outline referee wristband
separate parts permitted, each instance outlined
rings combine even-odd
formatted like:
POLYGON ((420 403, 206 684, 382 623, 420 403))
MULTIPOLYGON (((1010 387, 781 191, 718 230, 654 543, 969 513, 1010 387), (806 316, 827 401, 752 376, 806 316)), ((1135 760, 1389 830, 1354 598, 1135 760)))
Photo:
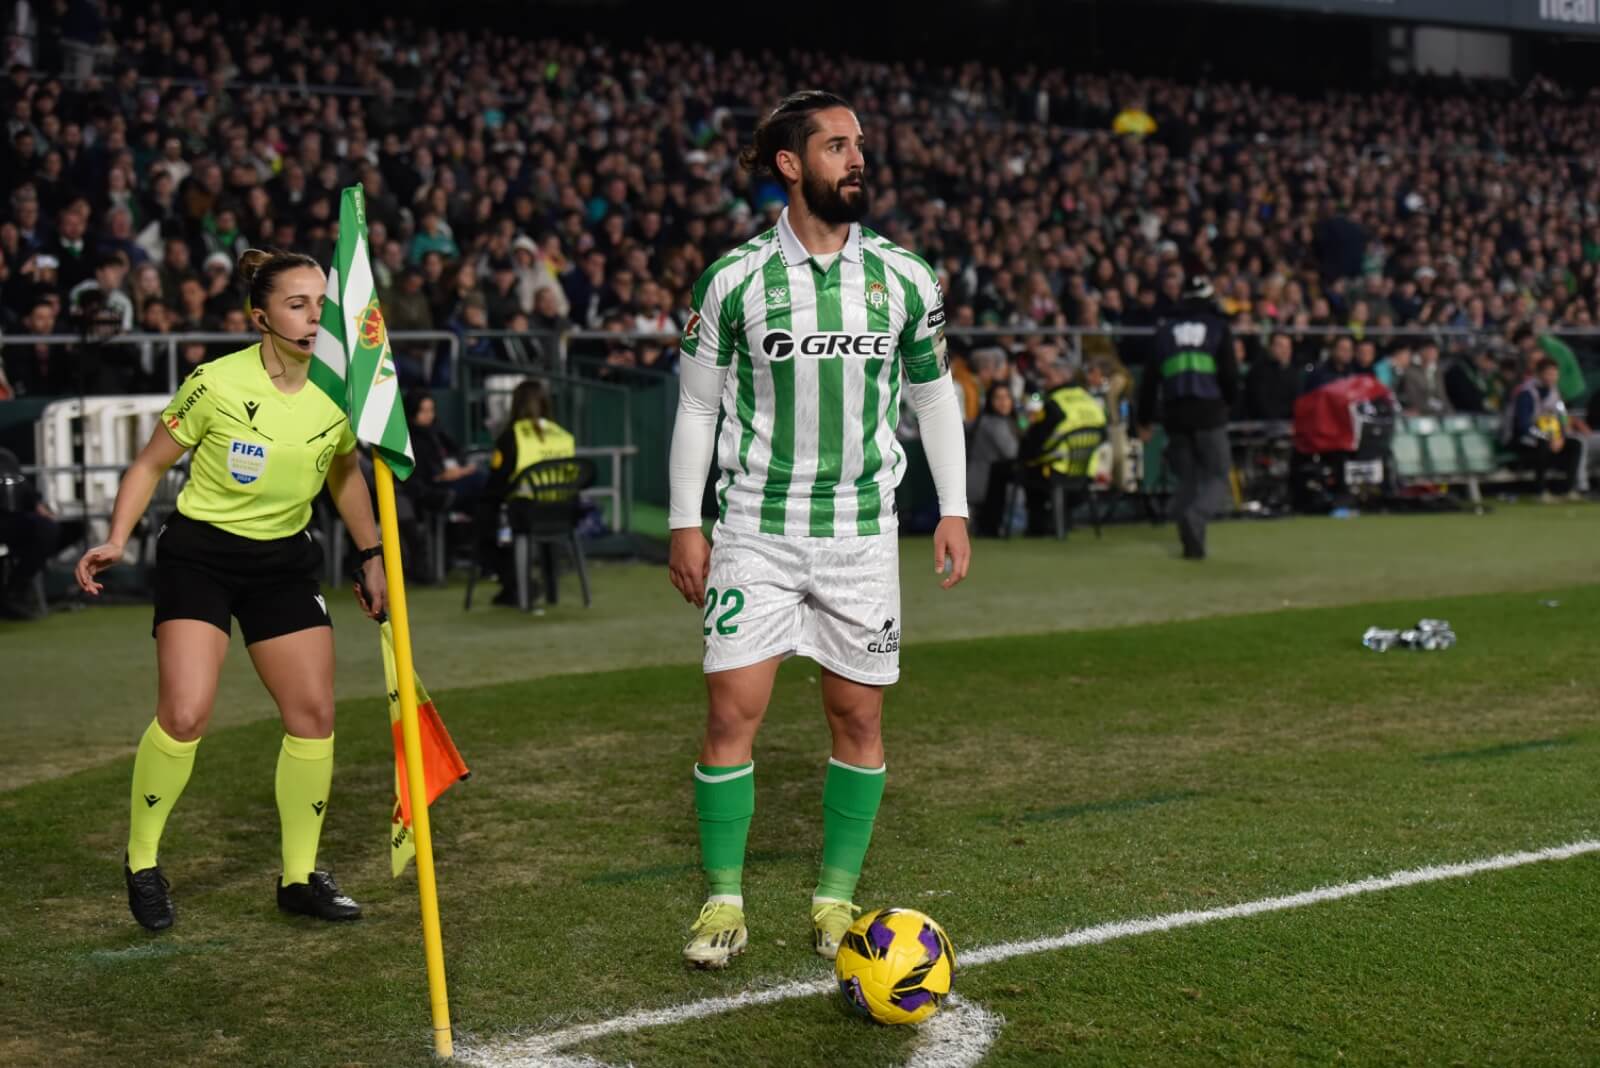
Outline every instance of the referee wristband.
POLYGON ((364 567, 365 563, 371 560, 382 556, 382 545, 356 551, 352 572, 358 576, 364 567))

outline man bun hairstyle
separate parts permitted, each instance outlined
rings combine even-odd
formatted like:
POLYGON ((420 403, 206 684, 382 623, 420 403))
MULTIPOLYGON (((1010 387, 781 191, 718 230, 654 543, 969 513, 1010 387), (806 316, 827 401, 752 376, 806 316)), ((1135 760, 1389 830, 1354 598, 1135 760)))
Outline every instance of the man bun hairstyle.
POLYGON ((264 307, 271 294, 276 288, 278 278, 286 271, 307 267, 320 270, 320 265, 308 255, 274 249, 265 250, 252 248, 241 255, 237 267, 239 283, 246 295, 245 308, 247 316, 255 308, 264 307))
POLYGON ((770 174, 784 180, 775 162, 780 151, 788 151, 802 156, 806 142, 817 127, 814 117, 817 112, 834 108, 850 108, 849 103, 836 94, 822 90, 803 90, 787 96, 757 124, 751 143, 740 152, 740 165, 753 175, 770 174))

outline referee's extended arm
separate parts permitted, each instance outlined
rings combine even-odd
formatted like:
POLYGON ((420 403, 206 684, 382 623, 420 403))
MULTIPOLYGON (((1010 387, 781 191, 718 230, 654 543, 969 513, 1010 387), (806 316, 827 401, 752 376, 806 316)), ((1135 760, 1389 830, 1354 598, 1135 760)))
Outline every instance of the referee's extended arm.
MULTIPOLYGON (((357 451, 353 449, 346 454, 333 457, 328 469, 327 480, 329 492, 340 515, 358 549, 365 549, 380 545, 381 538, 373 514, 370 494, 359 466, 357 451)), ((387 586, 381 555, 363 561, 360 580, 354 585, 357 599, 363 611, 374 620, 387 611, 387 586)))
POLYGON ((94 579, 97 574, 120 561, 127 539, 147 508, 154 491, 164 475, 188 450, 175 439, 164 424, 158 424, 150 439, 124 475, 118 489, 107 541, 88 550, 79 561, 75 570, 76 581, 85 592, 97 596, 104 587, 94 579))

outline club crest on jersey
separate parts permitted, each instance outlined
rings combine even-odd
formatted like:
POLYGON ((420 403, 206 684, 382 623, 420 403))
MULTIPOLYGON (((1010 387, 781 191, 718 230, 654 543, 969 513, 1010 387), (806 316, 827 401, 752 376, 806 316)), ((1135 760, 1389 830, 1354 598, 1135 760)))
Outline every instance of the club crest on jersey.
POLYGON ((784 286, 767 287, 766 294, 766 302, 768 307, 776 307, 784 305, 788 300, 788 288, 784 286))
POLYGON ((267 460, 267 451, 265 445, 233 439, 230 444, 227 464, 230 475, 238 483, 248 485, 258 480, 264 472, 267 460))
POLYGON ((867 302, 875 308, 880 308, 886 305, 888 298, 887 290, 883 283, 878 281, 874 281, 868 285, 867 294, 867 302))

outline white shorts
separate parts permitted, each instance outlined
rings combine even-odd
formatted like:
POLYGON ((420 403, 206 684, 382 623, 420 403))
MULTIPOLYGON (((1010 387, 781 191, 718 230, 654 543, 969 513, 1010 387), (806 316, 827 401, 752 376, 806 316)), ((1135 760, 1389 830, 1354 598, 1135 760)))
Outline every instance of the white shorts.
POLYGON ((901 629, 897 534, 846 537, 797 537, 733 531, 720 524, 714 530, 702 630, 705 638, 704 670, 707 674, 748 666, 777 656, 805 655, 841 677, 870 686, 896 683, 901 629))

